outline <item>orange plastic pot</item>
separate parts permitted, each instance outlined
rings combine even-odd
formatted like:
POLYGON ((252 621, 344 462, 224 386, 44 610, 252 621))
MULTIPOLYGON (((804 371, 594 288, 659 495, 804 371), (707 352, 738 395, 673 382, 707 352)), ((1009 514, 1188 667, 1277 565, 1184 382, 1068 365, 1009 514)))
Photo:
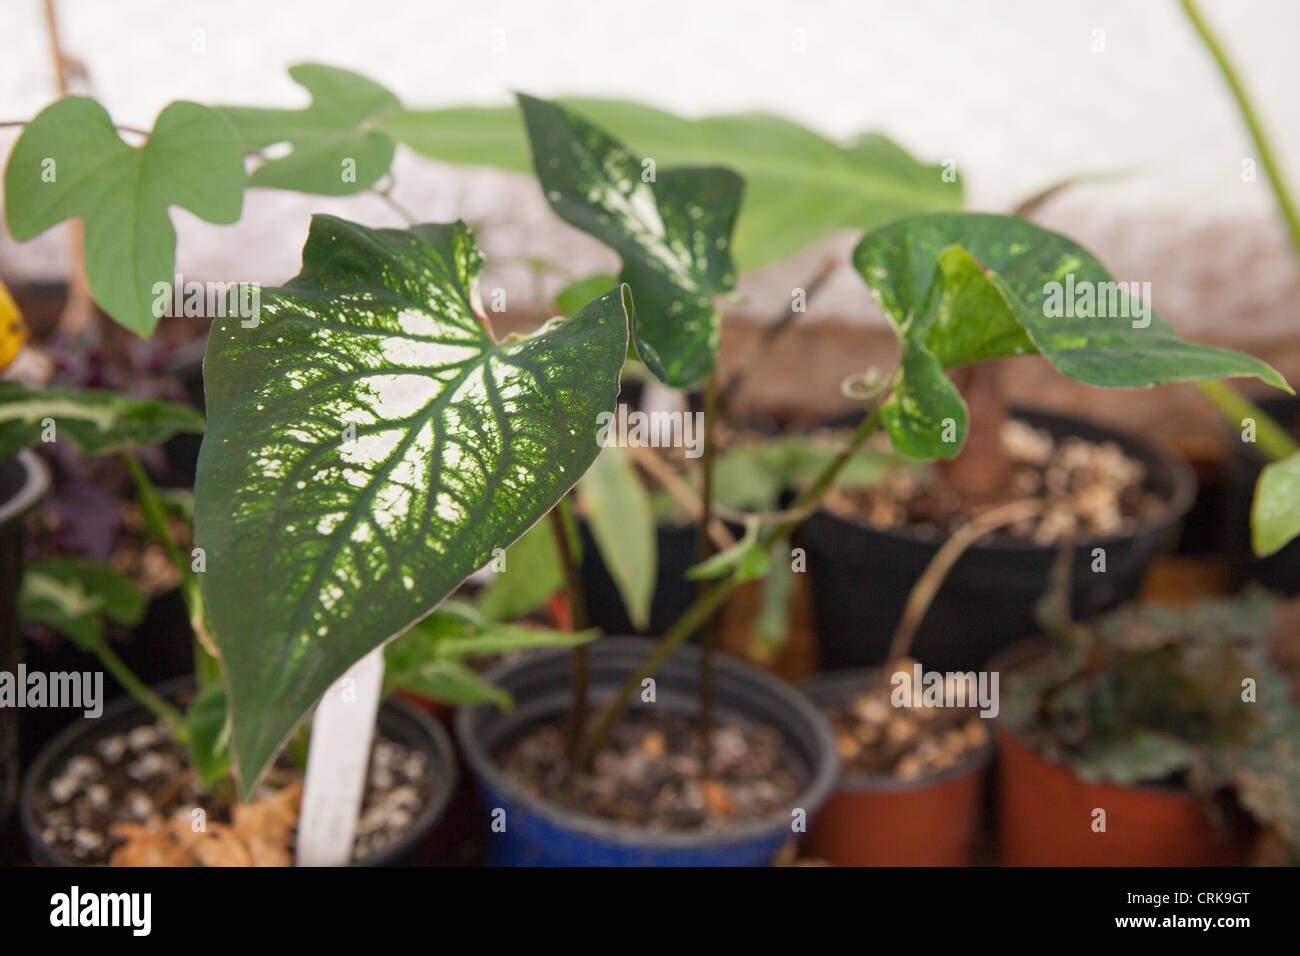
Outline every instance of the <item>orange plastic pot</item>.
POLYGON ((1254 825, 1237 814, 1226 823, 1214 821, 1194 795, 1176 788, 1151 786, 1130 787, 1086 781, 1061 764, 1049 761, 1005 729, 997 732, 1001 855, 1003 864, 1017 866, 1228 866, 1245 864, 1256 834, 1254 825), (1105 831, 1094 832, 1095 810, 1105 810, 1105 831))
MULTIPOLYGON (((961 866, 970 864, 979 826, 983 783, 994 750, 991 743, 966 762, 928 777, 908 781, 852 774, 842 775, 830 797, 814 820, 803 843, 803 854, 840 866, 961 866)), ((805 693, 822 708, 842 699, 851 688, 865 686, 871 671, 862 670, 819 678, 804 687, 805 693)))

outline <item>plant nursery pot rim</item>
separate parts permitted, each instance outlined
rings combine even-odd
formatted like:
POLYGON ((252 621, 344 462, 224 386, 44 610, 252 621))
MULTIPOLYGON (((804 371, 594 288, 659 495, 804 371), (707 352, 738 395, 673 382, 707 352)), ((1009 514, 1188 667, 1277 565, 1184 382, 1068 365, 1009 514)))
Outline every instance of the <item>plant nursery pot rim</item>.
MULTIPOLYGON (((1042 761, 1067 772, 1080 783, 1087 786, 1105 787, 1144 792, 1154 795, 1194 802, 1198 801, 1197 795, 1186 788, 1175 784, 1149 783, 1123 784, 1108 780, 1092 780, 1081 775, 1068 763, 1051 757, 1043 753, 1026 740, 1022 732, 1012 726, 1004 711, 993 720, 995 736, 1008 740, 1042 761)), ((1014 675, 1016 665, 1051 652, 1051 647, 1044 638, 1038 637, 1019 642, 1007 648, 989 661, 987 668, 1014 675)))
POLYGON ((39 456, 29 449, 22 449, 8 461, 15 461, 24 469, 24 479, 22 485, 6 500, 0 503, 0 524, 4 524, 24 513, 38 502, 48 489, 50 481, 49 469, 39 456))
MULTIPOLYGON (((960 777, 983 770, 993 759, 995 748, 992 732, 982 746, 955 765, 908 780, 860 772, 842 772, 835 789, 889 793, 918 791, 960 777)), ((858 668, 814 676, 801 684, 799 689, 816 705, 835 694, 843 685, 861 685, 865 679, 877 672, 880 668, 858 668)))
MULTIPOLYGON (((458 781, 457 763, 451 741, 445 730, 430 716, 414 705, 391 695, 381 703, 377 721, 384 721, 385 710, 393 718, 413 724, 427 739, 425 750, 432 758, 436 774, 429 798, 400 837, 377 852, 351 862, 351 866, 381 866, 414 851, 443 814, 453 795, 458 781)), ((94 739, 98 732, 111 733, 110 724, 135 710, 148 719, 152 716, 143 706, 128 695, 104 705, 102 716, 93 722, 75 722, 61 730, 42 746, 24 776, 20 790, 19 811, 24 837, 38 863, 74 867, 86 865, 55 850, 42 839, 34 807, 36 793, 57 761, 71 755, 76 744, 94 739)), ((169 700, 195 687, 192 677, 178 677, 153 685, 152 691, 169 700)))
MULTIPOLYGON (((1196 479, 1194 471, 1186 462, 1160 445, 1124 429, 1083 417, 1021 407, 1011 407, 1007 416, 1038 427, 1079 425, 1105 434, 1122 445, 1144 448, 1166 468, 1172 487, 1158 516, 1136 521, 1127 531, 1076 539, 1073 544, 1076 551, 1098 546, 1104 547, 1139 536, 1162 532, 1177 522, 1190 510, 1196 496, 1196 479)), ((950 535, 929 533, 905 524, 887 528, 879 528, 835 513, 821 506, 814 516, 848 529, 872 533, 920 544, 940 546, 950 535)), ((1041 544, 1025 539, 987 536, 969 547, 967 552, 1002 553, 1056 552, 1056 544, 1041 544)))
MULTIPOLYGON (((527 807, 561 827, 613 845, 668 850, 679 849, 708 850, 770 836, 776 830, 789 829, 789 821, 780 815, 705 831, 672 832, 612 822, 559 807, 545 799, 534 795, 502 770, 478 739, 475 716, 493 705, 483 704, 458 709, 454 726, 465 759, 473 773, 507 801, 527 807)), ((834 789, 839 767, 833 737, 823 715, 799 690, 739 660, 717 654, 714 666, 738 672, 765 692, 782 699, 804 717, 813 731, 815 750, 828 759, 811 761, 811 776, 801 791, 787 803, 792 807, 803 807, 812 816, 834 789)), ((627 656, 630 670, 659 643, 651 638, 627 637, 606 637, 597 639, 590 649, 596 653, 627 656)), ((568 648, 540 650, 522 660, 501 662, 481 675, 488 683, 498 683, 506 674, 549 658, 568 656, 568 648)), ((697 665, 700 652, 693 645, 680 648, 671 656, 697 665)), ((592 694, 592 702, 597 704, 608 695, 592 694)))

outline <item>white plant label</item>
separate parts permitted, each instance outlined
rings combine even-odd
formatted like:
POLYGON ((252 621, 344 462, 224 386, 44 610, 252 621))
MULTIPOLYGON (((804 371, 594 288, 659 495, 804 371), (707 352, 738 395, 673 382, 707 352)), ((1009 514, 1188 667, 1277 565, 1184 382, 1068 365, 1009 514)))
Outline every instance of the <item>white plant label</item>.
POLYGON ((361 808, 381 691, 384 662, 382 646, 361 659, 328 689, 317 706, 313 720, 298 830, 296 864, 300 866, 342 866, 350 863, 359 813, 361 808))

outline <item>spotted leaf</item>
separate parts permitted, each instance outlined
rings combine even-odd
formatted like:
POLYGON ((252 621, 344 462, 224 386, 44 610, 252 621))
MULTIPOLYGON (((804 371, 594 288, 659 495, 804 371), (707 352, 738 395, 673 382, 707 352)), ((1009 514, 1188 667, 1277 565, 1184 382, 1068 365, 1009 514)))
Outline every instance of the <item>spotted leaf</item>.
POLYGON ((196 488, 196 543, 207 551, 204 593, 214 636, 222 655, 232 718, 232 754, 242 792, 248 794, 281 743, 326 688, 357 660, 425 615, 471 573, 524 533, 560 499, 596 458, 597 414, 613 409, 626 352, 630 303, 625 286, 606 292, 570 320, 553 322, 532 336, 496 343, 475 308, 474 280, 482 261, 465 224, 417 226, 408 231, 374 230, 324 215, 313 219, 300 274, 280 289, 262 291, 260 318, 250 329, 236 319, 214 325, 205 366, 209 427, 200 455, 196 488))

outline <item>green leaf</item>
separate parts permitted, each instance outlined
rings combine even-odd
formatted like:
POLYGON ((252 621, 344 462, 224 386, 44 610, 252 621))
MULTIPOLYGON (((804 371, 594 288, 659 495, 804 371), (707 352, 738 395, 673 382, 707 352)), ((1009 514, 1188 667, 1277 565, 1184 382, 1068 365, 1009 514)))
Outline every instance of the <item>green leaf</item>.
POLYGON ((86 273, 93 298, 119 323, 143 336, 151 333, 160 317, 158 284, 166 282, 168 299, 174 277, 175 235, 169 216, 169 206, 180 205, 206 221, 222 224, 235 222, 240 215, 245 178, 241 148, 229 126, 210 108, 183 101, 173 102, 161 112, 146 143, 138 149, 127 145, 118 135, 108 113, 91 98, 69 97, 55 102, 36 116, 17 140, 5 170, 6 217, 13 238, 24 242, 63 220, 80 216, 85 226, 86 273))
POLYGON ((1256 486, 1251 514, 1252 537, 1254 552, 1261 557, 1277 552, 1300 533, 1300 451, 1281 461, 1268 464, 1263 470, 1256 486))
POLYGON ((386 655, 392 674, 392 686, 426 696, 438 701, 456 706, 490 702, 505 711, 513 708, 513 699, 508 692, 485 681, 474 671, 459 661, 448 659, 432 659, 406 660, 400 656, 395 659, 386 655))
POLYGON ((855 249, 853 263, 896 329, 903 346, 901 386, 884 411, 886 424, 900 452, 915 456, 950 457, 958 450, 936 433, 944 418, 956 417, 957 395, 941 380, 941 369, 993 358, 1038 352, 1066 376, 1088 384, 1107 387, 1140 387, 1177 381, 1251 375, 1290 392, 1284 378, 1264 362, 1237 352, 1182 342, 1168 323, 1123 284, 1117 283, 1093 256, 1070 239, 1011 216, 943 213, 909 217, 867 233, 855 249))
MULTIPOLYGON (((959 209, 963 202, 961 181, 945 181, 942 167, 922 164, 885 137, 868 133, 851 145, 840 145, 782 117, 758 113, 686 119, 643 104, 611 99, 563 98, 562 103, 654 159, 660 167, 707 164, 733 168, 745 178, 745 204, 736 227, 732 251, 739 269, 747 272, 789 256, 839 230, 865 230, 901 216, 920 212, 959 209)), ((509 107, 402 111, 378 117, 375 124, 420 153, 449 162, 490 165, 521 172, 532 170, 518 113, 509 107)))
POLYGON ((561 315, 569 316, 574 314, 593 298, 619 282, 615 276, 605 273, 599 273, 575 281, 564 288, 555 296, 555 304, 561 315))
POLYGON ((496 344, 474 308, 473 283, 482 261, 465 224, 421 225, 408 231, 373 230, 326 215, 314 218, 298 276, 282 288, 262 291, 262 321, 252 330, 235 321, 214 323, 205 363, 209 426, 199 457, 196 487, 196 543, 208 551, 203 596, 223 662, 232 718, 232 754, 242 792, 248 794, 282 742, 325 689, 361 657, 426 614, 469 575, 530 528, 565 494, 596 457, 597 414, 613 407, 626 348, 629 305, 625 288, 610 290, 571 320, 549 324, 532 336, 496 344))
POLYGON ((208 787, 231 771, 228 747, 229 739, 225 689, 218 683, 212 683, 205 687, 191 702, 185 712, 186 741, 191 762, 203 786, 208 787))
POLYGON ((290 67, 288 74, 311 94, 311 105, 301 110, 219 107, 247 149, 257 151, 278 143, 287 143, 293 148, 287 155, 267 160, 250 174, 249 185, 328 195, 349 195, 369 188, 390 169, 396 145, 391 136, 374 128, 370 122, 375 115, 401 108, 398 99, 390 91, 363 76, 345 69, 307 62, 290 67))
POLYGON ((105 563, 74 556, 58 556, 29 564, 23 576, 20 594, 20 618, 26 622, 47 624, 85 649, 102 638, 104 617, 126 626, 138 625, 146 612, 146 598, 132 580, 105 563))
POLYGON ((718 318, 712 296, 734 288, 736 276, 730 253, 731 234, 740 203, 742 180, 734 171, 718 167, 660 168, 629 151, 619 142, 572 111, 556 104, 522 94, 518 95, 532 147, 536 172, 548 200, 558 216, 613 248, 624 259, 621 279, 632 287, 638 313, 631 330, 638 354, 655 376, 674 387, 690 386, 711 372, 719 338, 718 318))
POLYGON ((900 365, 901 377, 898 385, 881 407, 881 421, 897 453, 917 460, 950 459, 956 455, 964 443, 968 422, 967 408, 964 401, 945 373, 939 361, 919 342, 909 339, 904 342, 900 365))
POLYGON ((775 650, 783 644, 789 635, 792 615, 791 605, 796 585, 791 559, 791 542, 788 537, 774 541, 768 552, 770 568, 764 577, 759 606, 753 626, 755 640, 759 646, 769 650, 775 650))
POLYGON ((548 598, 564 587, 563 573, 549 522, 538 522, 505 551, 503 569, 494 573, 477 600, 478 609, 490 619, 501 621, 514 620, 533 612, 548 598))
POLYGON ((738 584, 765 576, 770 569, 770 561, 767 553, 758 543, 760 524, 753 517, 747 521, 745 532, 741 539, 728 548, 713 555, 703 562, 688 569, 687 578, 691 580, 717 579, 734 574, 738 584))
POLYGON ((611 445, 604 448, 578 486, 577 493, 603 561, 617 587, 632 624, 638 631, 647 628, 656 580, 657 558, 657 534, 655 518, 648 493, 623 448, 611 445))
POLYGON ((159 400, 134 398, 113 391, 65 388, 30 389, 16 382, 0 382, 0 459, 11 457, 20 449, 38 444, 47 438, 72 440, 84 453, 99 454, 158 443, 180 433, 198 434, 204 430, 204 417, 192 407, 159 400))

